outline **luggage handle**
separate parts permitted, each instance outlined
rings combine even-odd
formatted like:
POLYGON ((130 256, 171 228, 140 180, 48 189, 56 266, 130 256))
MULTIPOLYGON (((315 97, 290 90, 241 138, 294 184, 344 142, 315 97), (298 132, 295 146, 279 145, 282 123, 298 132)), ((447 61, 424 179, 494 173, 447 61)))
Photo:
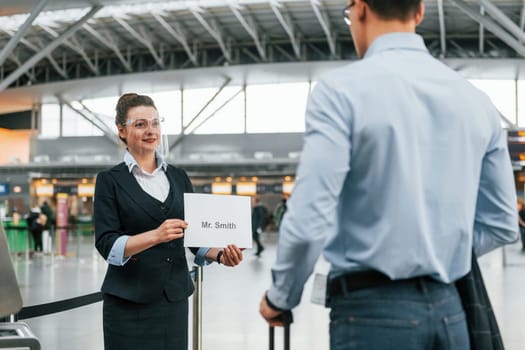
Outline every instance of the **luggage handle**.
MULTIPOLYGON (((276 319, 281 320, 284 324, 284 350, 290 350, 290 324, 293 323, 293 317, 292 312, 288 310, 280 314, 276 319)), ((275 327, 271 326, 269 328, 269 350, 275 350, 275 327)))

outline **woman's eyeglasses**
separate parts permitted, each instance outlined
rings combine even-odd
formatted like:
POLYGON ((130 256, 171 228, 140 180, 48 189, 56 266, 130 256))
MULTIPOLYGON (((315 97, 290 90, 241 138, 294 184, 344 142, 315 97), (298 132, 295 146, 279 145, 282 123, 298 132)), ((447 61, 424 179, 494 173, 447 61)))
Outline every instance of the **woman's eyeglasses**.
POLYGON ((131 125, 136 129, 140 130, 144 130, 150 128, 157 129, 160 127, 160 123, 164 121, 164 119, 162 118, 144 119, 146 118, 139 118, 137 119, 131 120, 127 120, 126 125, 131 125))

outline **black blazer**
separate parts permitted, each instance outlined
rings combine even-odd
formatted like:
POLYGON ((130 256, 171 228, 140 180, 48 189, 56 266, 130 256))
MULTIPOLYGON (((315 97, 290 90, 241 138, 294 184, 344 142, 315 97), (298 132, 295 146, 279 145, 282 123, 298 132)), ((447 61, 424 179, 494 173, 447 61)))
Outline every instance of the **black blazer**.
MULTIPOLYGON (((169 165, 166 172, 170 185, 171 203, 161 203, 142 190, 124 162, 98 174, 95 187, 94 208, 95 247, 106 260, 115 241, 122 235, 133 235, 157 228, 166 218, 184 218, 183 193, 194 191, 191 183, 184 170, 169 165)), ((149 303, 161 300, 163 292, 170 301, 181 300, 188 297, 193 291, 193 284, 189 275, 182 238, 170 242, 159 244, 133 256, 124 266, 109 265, 101 290, 105 293, 139 303, 149 303)))

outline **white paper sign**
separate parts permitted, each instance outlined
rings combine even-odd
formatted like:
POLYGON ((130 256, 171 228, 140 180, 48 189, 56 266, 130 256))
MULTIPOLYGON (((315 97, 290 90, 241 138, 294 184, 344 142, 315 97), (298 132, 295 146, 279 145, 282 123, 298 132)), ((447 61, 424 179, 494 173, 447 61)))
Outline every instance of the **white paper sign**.
POLYGON ((184 200, 185 220, 189 226, 185 229, 184 244, 187 247, 225 247, 229 244, 234 244, 241 248, 252 248, 251 215, 250 197, 245 196, 184 193, 184 200))

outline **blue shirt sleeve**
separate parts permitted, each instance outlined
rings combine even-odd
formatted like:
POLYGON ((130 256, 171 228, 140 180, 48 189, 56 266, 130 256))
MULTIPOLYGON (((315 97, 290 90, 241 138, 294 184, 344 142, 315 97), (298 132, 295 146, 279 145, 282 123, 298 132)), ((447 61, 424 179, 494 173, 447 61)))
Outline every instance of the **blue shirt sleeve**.
POLYGON ((304 284, 311 274, 320 255, 327 236, 334 233, 336 229, 336 214, 337 202, 345 179, 350 169, 350 131, 348 125, 341 118, 340 106, 326 97, 333 93, 322 83, 318 83, 310 99, 306 114, 306 129, 302 157, 297 173, 296 183, 289 201, 288 209, 279 231, 279 243, 276 262, 272 268, 272 277, 273 283, 267 295, 272 303, 282 309, 291 309, 299 303, 303 292, 304 284))
MULTIPOLYGON (((108 257, 107 262, 112 265, 118 266, 122 266, 126 264, 130 257, 124 257, 125 246, 130 236, 124 235, 116 240, 112 248, 108 257)), ((205 256, 210 248, 203 247, 198 250, 195 256, 194 263, 200 266, 204 266, 208 265, 213 262, 206 260, 205 256)))
POLYGON ((127 235, 123 235, 118 238, 113 245, 111 250, 108 256, 107 261, 109 264, 117 266, 122 266, 126 264, 130 257, 124 257, 125 248, 127 241, 130 237, 127 235))
POLYGON ((206 260, 205 256, 209 250, 211 248, 201 247, 201 249, 200 247, 195 255, 194 263, 197 265, 201 266, 205 266, 210 264, 213 263, 207 260, 206 260))
MULTIPOLYGON (((496 132, 483 160, 476 207, 473 241, 475 255, 480 256, 508 243, 518 239, 518 217, 516 207, 517 200, 516 195, 510 157, 507 147, 507 140, 503 129, 496 127, 496 132)), ((500 123, 496 118, 495 123, 500 123)))

